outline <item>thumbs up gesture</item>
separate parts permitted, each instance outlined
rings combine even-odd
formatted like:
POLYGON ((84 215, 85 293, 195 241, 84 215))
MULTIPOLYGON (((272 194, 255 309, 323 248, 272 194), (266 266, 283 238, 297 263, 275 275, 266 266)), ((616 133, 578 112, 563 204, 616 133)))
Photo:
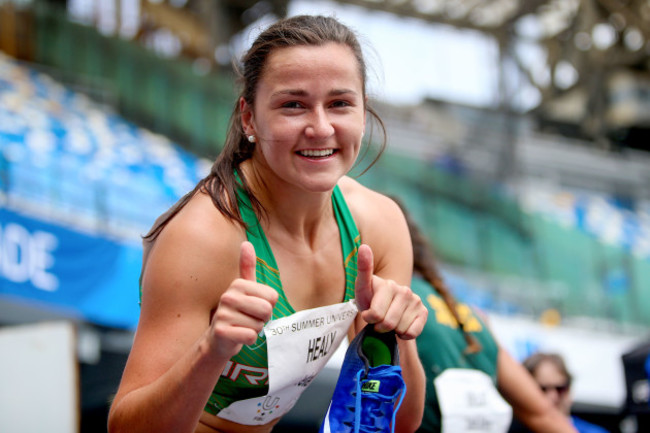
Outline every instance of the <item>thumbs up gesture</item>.
POLYGON ((415 338, 421 333, 427 318, 428 313, 419 296, 412 292, 410 287, 401 285, 391 280, 384 279, 374 274, 374 261, 372 249, 366 244, 359 246, 357 267, 358 271, 355 286, 355 294, 357 305, 361 313, 361 319, 370 324, 375 324, 375 329, 379 332, 386 332, 394 330, 399 337, 406 340, 415 338))
POLYGON ((244 344, 249 345, 255 343, 266 322, 272 317, 272 312, 278 297, 277 292, 270 287, 256 282, 256 256, 254 246, 247 241, 242 243, 240 253, 240 277, 234 280, 225 292, 221 295, 219 303, 212 317, 211 327, 215 342, 215 347, 219 355, 229 358, 238 353, 244 344))

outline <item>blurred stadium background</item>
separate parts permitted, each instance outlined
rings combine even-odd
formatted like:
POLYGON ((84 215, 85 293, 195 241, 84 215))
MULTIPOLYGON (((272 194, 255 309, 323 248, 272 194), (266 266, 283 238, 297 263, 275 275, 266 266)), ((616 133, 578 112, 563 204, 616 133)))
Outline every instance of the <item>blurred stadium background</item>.
MULTIPOLYGON (((646 0, 357 0, 326 2, 275 0, 0 0, 0 431, 89 432, 104 432, 107 410, 129 350, 138 315, 137 285, 141 256, 140 238, 156 217, 203 176, 222 145, 235 94, 231 60, 243 38, 257 26, 296 12, 350 11, 388 16, 407 25, 412 22, 479 34, 498 47, 493 102, 478 106, 430 95, 411 105, 384 98, 373 102, 388 126, 389 148, 379 163, 358 180, 404 200, 430 237, 457 298, 486 310, 500 342, 519 360, 538 349, 562 352, 575 376, 575 412, 618 433, 646 432, 649 390, 641 369, 648 352, 650 313, 650 2, 646 0)), ((280 426, 277 431, 311 431, 317 429, 337 373, 334 364, 280 426)), ((436 47, 416 46, 423 56, 436 47)))

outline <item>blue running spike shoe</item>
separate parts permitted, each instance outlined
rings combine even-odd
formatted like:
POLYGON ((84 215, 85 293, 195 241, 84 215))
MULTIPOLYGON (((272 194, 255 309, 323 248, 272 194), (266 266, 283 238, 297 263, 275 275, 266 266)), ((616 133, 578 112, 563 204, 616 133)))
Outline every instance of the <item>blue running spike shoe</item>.
POLYGON ((406 391, 406 386, 402 377, 397 342, 394 332, 379 333, 374 330, 374 325, 367 325, 353 340, 347 350, 341 370, 328 411, 319 431, 321 433, 383 433, 394 432, 395 424, 395 417, 406 391))

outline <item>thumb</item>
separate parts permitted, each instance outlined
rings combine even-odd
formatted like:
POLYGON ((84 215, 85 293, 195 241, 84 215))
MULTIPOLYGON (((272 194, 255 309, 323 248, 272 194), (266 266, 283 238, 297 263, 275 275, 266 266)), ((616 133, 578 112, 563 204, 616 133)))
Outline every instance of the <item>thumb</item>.
POLYGON ((372 284, 372 280, 374 268, 373 254, 371 248, 367 245, 364 244, 359 247, 357 259, 357 275, 355 285, 355 296, 358 308, 362 311, 368 309, 373 295, 372 284))
POLYGON ((241 244, 240 253, 240 277, 246 280, 251 281, 256 281, 256 256, 254 246, 249 241, 245 241, 241 244))

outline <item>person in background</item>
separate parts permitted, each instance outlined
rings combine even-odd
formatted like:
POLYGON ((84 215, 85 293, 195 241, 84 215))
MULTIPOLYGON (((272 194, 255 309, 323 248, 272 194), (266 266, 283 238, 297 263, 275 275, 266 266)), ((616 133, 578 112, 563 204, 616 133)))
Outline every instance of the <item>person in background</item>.
POLYGON ((429 310, 428 320, 417 340, 418 351, 427 379, 425 411, 419 433, 454 432, 508 432, 513 415, 534 432, 555 433, 576 432, 568 421, 544 396, 530 374, 499 345, 490 331, 485 320, 477 310, 455 300, 438 269, 431 245, 399 198, 393 197, 405 214, 411 237, 413 250, 413 279, 411 283, 412 290, 420 296, 429 310))
POLYGON ((572 401, 571 392, 571 387, 572 377, 567 368, 563 358, 559 354, 538 352, 525 359, 523 362, 524 367, 529 371, 548 400, 560 411, 569 418, 579 433, 608 433, 608 431, 602 427, 590 423, 571 414, 572 401))

